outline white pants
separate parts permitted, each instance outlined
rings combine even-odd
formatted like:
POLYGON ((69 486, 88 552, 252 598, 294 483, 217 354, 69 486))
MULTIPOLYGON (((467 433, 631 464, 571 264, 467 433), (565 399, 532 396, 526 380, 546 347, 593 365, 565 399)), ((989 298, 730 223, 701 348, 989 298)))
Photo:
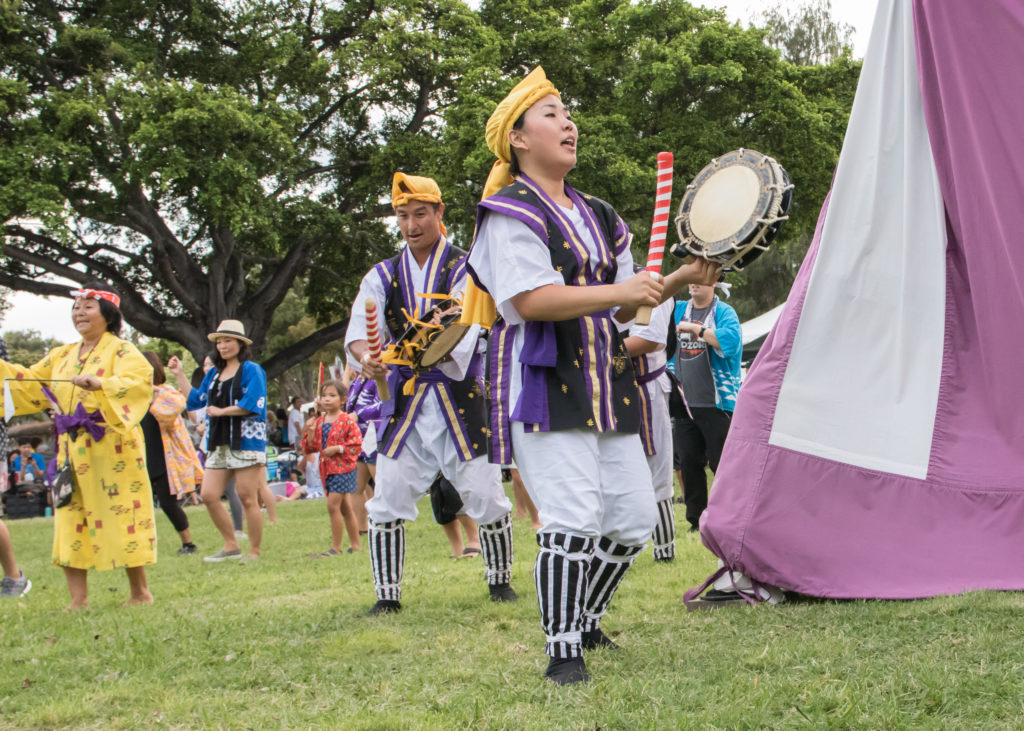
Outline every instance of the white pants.
POLYGON ((526 433, 522 423, 512 422, 512 435, 514 455, 527 490, 537 508, 545 533, 568 533, 596 539, 604 536, 627 547, 642 544, 650 538, 657 518, 656 507, 651 479, 639 435, 610 432, 601 434, 589 429, 526 433))
POLYGON ((503 491, 500 466, 490 464, 485 455, 461 463, 436 397, 425 398, 413 427, 397 458, 391 459, 378 452, 374 497, 365 504, 370 518, 375 523, 386 523, 397 519, 414 520, 418 514, 416 504, 427 492, 439 471, 452 483, 464 503, 463 512, 481 525, 487 525, 500 519, 511 510, 511 503, 503 491))
POLYGON ((655 499, 657 503, 672 498, 674 493, 673 450, 672 428, 669 413, 669 394, 663 390, 663 380, 669 379, 668 375, 663 373, 659 378, 643 385, 652 410, 652 437, 656 451, 655 455, 646 458, 651 473, 655 499))

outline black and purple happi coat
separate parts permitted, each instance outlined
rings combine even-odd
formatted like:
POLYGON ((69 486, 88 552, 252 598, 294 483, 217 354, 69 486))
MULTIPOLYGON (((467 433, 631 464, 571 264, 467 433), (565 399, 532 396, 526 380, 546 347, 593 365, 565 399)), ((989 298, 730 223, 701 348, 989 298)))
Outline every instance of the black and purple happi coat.
MULTIPOLYGON (((639 395, 632 365, 610 311, 602 311, 578 318, 556 322, 528 322, 524 324, 524 344, 519 357, 522 374, 522 392, 517 404, 509 404, 509 388, 516 326, 499 319, 491 330, 488 359, 488 395, 491 400, 491 461, 507 464, 511 461, 510 421, 522 421, 527 431, 560 431, 576 428, 637 433, 640 425, 639 395)), ((512 184, 477 205, 477 230, 487 211, 508 215, 526 224, 549 248, 552 266, 562 275, 566 286, 586 286, 614 283, 618 267, 616 257, 629 247, 631 237, 625 224, 610 205, 592 196, 580 194, 566 184, 566 190, 597 244, 598 256, 594 261, 576 229, 560 207, 524 174, 512 184)), ((470 266, 469 272, 478 286, 484 288, 470 266)))
MULTIPOLYGON (((412 429, 423 403, 433 393, 437 394, 448 430, 462 462, 486 454, 488 449, 487 409, 483 391, 483 367, 481 355, 474 355, 463 381, 454 381, 435 368, 417 376, 417 387, 412 395, 403 394, 402 387, 413 375, 411 369, 404 367, 392 368, 388 378, 392 399, 383 403, 380 422, 382 427, 378 451, 386 457, 397 459, 412 429)), ((424 298, 417 296, 408 259, 411 255, 405 249, 401 254, 377 264, 374 269, 380 277, 385 290, 384 329, 389 342, 396 342, 410 325, 402 309, 414 317, 422 317, 432 304, 424 298)), ((427 263, 427 294, 449 294, 454 284, 462 278, 466 267, 466 252, 451 245, 443 235, 432 251, 427 263)))

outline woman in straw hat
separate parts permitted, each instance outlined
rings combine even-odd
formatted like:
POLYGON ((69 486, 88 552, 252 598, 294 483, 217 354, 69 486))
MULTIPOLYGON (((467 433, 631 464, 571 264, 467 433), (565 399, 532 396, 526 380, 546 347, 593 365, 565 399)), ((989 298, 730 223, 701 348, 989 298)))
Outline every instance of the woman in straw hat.
MULTIPOLYGON (((635 374, 614 321, 629 322, 640 305, 656 306, 687 281, 712 281, 717 271, 705 261, 688 266, 658 283, 644 271, 634 275, 628 228, 608 203, 576 192, 564 179, 576 164, 578 131, 554 86, 539 67, 516 86, 487 121, 486 143, 497 158, 478 209, 478 233, 468 261, 475 284, 492 295, 500 317, 491 331, 490 382, 498 457, 508 463, 512 451, 543 524, 535 573, 549 664, 545 676, 561 685, 588 680, 582 651, 615 647, 598 625, 627 570, 650 536, 656 519, 654 494, 638 432, 640 417, 635 374)), ((488 324, 493 308, 472 287, 465 298, 464 317, 488 324)))
POLYGON ((236 489, 245 511, 250 546, 247 560, 259 558, 262 533, 262 517, 257 497, 264 478, 267 433, 266 418, 267 378, 262 368, 251 360, 250 346, 252 341, 246 336, 243 324, 237 320, 224 320, 208 338, 215 343, 214 367, 207 372, 199 388, 192 389, 179 360, 172 357, 167 368, 175 375, 180 390, 187 395, 187 410, 192 411, 206 407, 204 445, 207 456, 201 494, 212 520, 225 540, 223 548, 203 560, 214 562, 243 558, 231 520, 220 500, 230 477, 234 475, 236 489))

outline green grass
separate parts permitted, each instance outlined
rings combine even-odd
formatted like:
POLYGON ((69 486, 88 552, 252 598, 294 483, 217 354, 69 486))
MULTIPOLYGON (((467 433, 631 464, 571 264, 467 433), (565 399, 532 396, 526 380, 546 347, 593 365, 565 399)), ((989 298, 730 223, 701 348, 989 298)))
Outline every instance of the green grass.
POLYGON ((367 554, 308 560, 307 554, 329 547, 323 501, 281 505, 279 525, 268 528, 259 564, 203 564, 200 556, 220 547, 204 509, 188 510, 201 555, 177 558, 177 538, 163 514, 158 514, 160 560, 148 573, 155 606, 123 608, 128 586, 123 572, 90 572, 90 609, 69 615, 60 612, 68 600, 61 571, 48 564, 52 531, 50 518, 8 522, 20 564, 35 584, 28 597, 0 603, 0 728, 235 728, 472 729, 820 728, 1020 728, 1024 722, 1024 598, 1018 593, 982 593, 912 602, 803 602, 775 608, 735 609, 687 614, 680 601, 684 590, 700 582, 715 565, 694 534, 680 535, 680 556, 673 565, 654 565, 649 550, 641 555, 616 598, 603 627, 625 649, 590 654, 591 684, 558 689, 541 678, 545 663, 531 573, 536 547, 527 521, 515 520, 517 551, 513 583, 522 599, 513 606, 489 603, 479 560, 449 561, 447 543, 424 501, 421 519, 410 525, 402 614, 370 619, 360 616, 374 601, 367 554))

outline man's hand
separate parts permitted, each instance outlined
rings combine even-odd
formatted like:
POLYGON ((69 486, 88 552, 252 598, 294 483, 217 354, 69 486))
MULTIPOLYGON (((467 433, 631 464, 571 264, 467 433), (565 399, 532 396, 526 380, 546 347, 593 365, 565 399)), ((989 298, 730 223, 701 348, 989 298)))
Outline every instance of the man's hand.
POLYGON ((388 371, 387 366, 383 365, 379 358, 373 358, 369 352, 365 352, 360 361, 363 375, 368 378, 375 380, 379 379, 386 378, 388 371))

